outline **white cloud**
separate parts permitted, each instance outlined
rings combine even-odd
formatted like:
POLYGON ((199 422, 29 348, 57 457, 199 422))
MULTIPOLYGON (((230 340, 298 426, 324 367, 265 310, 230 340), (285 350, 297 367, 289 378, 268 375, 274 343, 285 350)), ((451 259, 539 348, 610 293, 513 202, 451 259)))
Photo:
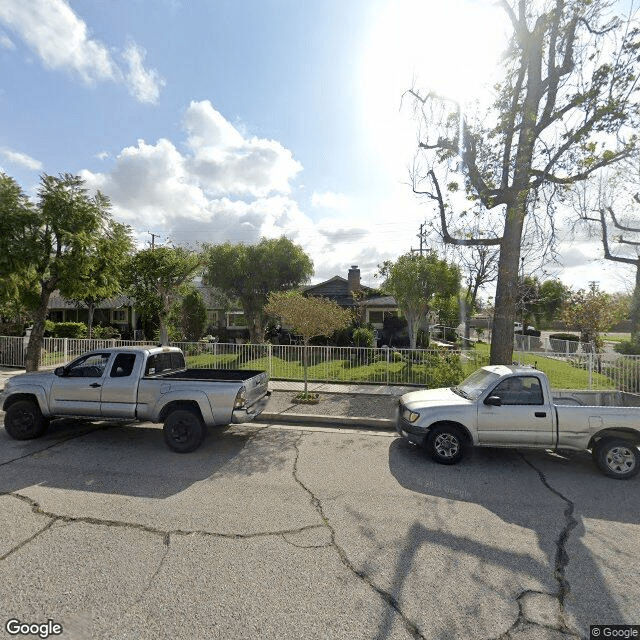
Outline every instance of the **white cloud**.
POLYGON ((143 232, 147 230, 160 233, 179 244, 194 244, 198 242, 255 241, 262 236, 275 237, 284 234, 293 239, 301 234, 313 235, 313 224, 300 210, 296 201, 289 196, 290 182, 302 168, 289 151, 276 141, 244 137, 207 101, 190 103, 183 120, 187 143, 178 145, 163 137, 153 144, 140 140, 134 145, 124 148, 117 156, 112 170, 107 173, 82 172, 88 187, 101 190, 110 197, 117 217, 143 232))
POLYGON ((0 48, 2 48, 8 50, 13 50, 15 49, 15 45, 9 37, 5 34, 0 34, 0 48))
POLYGON ((20 166, 30 170, 39 171, 44 167, 41 162, 24 153, 18 152, 6 148, 0 149, 0 154, 11 164, 20 166))
POLYGON ((149 70, 145 69, 143 63, 146 56, 146 51, 135 44, 131 44, 122 55, 128 64, 129 70, 126 76, 127 85, 132 96, 141 102, 156 104, 159 98, 160 90, 166 83, 160 76, 156 70, 149 70))
POLYGON ((340 193, 336 193, 329 191, 320 193, 316 192, 313 192, 311 201, 313 206, 318 207, 343 211, 347 211, 352 205, 350 198, 344 194, 340 193))
POLYGON ((65 0, 3 0, 0 4, 0 21, 22 38, 25 43, 37 53, 45 66, 54 70, 65 70, 77 75, 87 84, 91 85, 97 82, 110 81, 126 84, 135 98, 142 102, 157 102, 160 88, 164 83, 155 70, 145 70, 143 66, 144 51, 135 45, 130 45, 123 55, 129 66, 128 72, 124 73, 116 63, 107 45, 90 37, 86 23, 76 15, 65 0))

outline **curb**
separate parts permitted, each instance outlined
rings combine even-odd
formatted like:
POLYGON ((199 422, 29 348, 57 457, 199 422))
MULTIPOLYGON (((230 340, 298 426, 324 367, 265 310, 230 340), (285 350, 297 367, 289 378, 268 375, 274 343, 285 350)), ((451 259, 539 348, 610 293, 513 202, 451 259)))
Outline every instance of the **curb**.
POLYGON ((264 423, 289 424, 294 424, 318 426, 326 426, 337 427, 342 426, 362 428, 363 427, 378 430, 395 430, 395 422, 390 419, 358 417, 336 416, 305 414, 269 413, 263 412, 253 420, 256 422, 264 423))

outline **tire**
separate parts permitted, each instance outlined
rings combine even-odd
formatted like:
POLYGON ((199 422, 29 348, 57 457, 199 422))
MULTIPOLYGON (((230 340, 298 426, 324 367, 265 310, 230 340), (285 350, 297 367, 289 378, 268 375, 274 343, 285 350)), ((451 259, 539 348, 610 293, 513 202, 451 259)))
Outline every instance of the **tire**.
POLYGON ((596 464, 602 473, 610 477, 618 479, 629 479, 637 475, 640 470, 640 452, 637 445, 630 441, 620 438, 604 438, 596 444, 593 450, 593 457, 596 464))
POLYGON ((194 451, 201 445, 205 435, 205 427, 201 419, 194 411, 187 409, 175 409, 169 414, 165 420, 163 429, 165 442, 169 448, 178 453, 186 453, 194 451))
POLYGON ((4 421, 5 430, 11 437, 17 440, 25 440, 38 438, 45 433, 49 425, 49 421, 44 418, 37 404, 30 400, 19 400, 13 404, 7 409, 4 421))
POLYGON ((458 463, 462 458, 465 452, 466 440, 465 436, 461 429, 453 425, 442 425, 434 427, 430 430, 425 445, 427 453, 433 460, 440 464, 451 465, 458 463))

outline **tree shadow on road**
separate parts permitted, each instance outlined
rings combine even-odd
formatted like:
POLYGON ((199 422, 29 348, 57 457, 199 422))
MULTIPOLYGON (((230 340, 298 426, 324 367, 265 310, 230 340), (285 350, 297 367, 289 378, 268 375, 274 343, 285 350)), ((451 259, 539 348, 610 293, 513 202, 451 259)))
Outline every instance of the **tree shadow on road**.
MULTIPOLYGON (((421 449, 399 439, 392 441, 389 451, 389 469, 401 486, 435 503, 430 517, 417 519, 404 536, 390 585, 391 595, 399 600, 405 597, 414 563, 424 560, 424 546, 477 558, 485 566, 504 568, 509 576, 518 577, 513 583, 499 585, 500 598, 518 602, 519 612, 513 630, 543 633, 543 629, 589 636, 589 624, 637 624, 640 619, 640 608, 637 603, 640 584, 629 576, 633 589, 625 589, 624 580, 610 588, 618 572, 637 562, 637 556, 630 558, 623 548, 612 548, 611 539, 599 540, 598 521, 620 524, 620 529, 610 537, 620 539, 629 526, 640 524, 640 494, 637 481, 623 482, 604 477, 596 471, 589 456, 582 453, 556 454, 552 452, 496 449, 474 449, 458 466, 439 465, 427 458, 421 449), (457 533, 450 522, 440 521, 444 502, 438 499, 475 504, 498 516, 502 521, 530 530, 546 561, 535 560, 524 548, 521 553, 491 540, 457 533), (546 586, 533 591, 527 586, 532 580, 546 586)), ((456 583, 444 583, 429 606, 460 608, 477 620, 474 608, 487 609, 495 583, 485 585, 486 602, 467 602, 461 600, 456 583)), ((446 619, 437 638, 476 637, 478 629, 446 627, 446 619)), ((380 625, 377 639, 387 638, 392 627, 394 614, 390 610, 380 625)), ((483 581, 483 574, 468 576, 472 580, 483 581)))
POLYGON ((189 454, 178 454, 168 449, 164 442, 161 425, 97 423, 69 420, 55 420, 45 435, 37 440, 14 441, 0 428, 0 493, 8 493, 35 485, 71 490, 154 498, 164 498, 179 493, 199 481, 213 477, 223 471, 244 477, 289 467, 295 434, 286 432, 267 432, 256 438, 266 428, 252 424, 210 429, 201 447, 189 454))

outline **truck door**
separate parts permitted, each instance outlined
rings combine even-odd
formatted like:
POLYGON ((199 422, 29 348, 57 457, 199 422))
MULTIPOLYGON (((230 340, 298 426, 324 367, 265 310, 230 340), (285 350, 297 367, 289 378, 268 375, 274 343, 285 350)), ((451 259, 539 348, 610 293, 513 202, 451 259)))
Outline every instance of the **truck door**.
POLYGON ((122 352, 116 355, 104 379, 101 400, 101 415, 107 418, 134 418, 136 414, 138 383, 140 376, 140 363, 136 363, 136 358, 141 361, 143 357, 139 354, 122 352))
POLYGON ((488 445, 528 446, 554 445, 553 405, 545 403, 540 381, 536 376, 512 376, 501 381, 489 392, 484 401, 478 405, 478 443, 488 445), (498 402, 488 399, 499 398, 498 402))
POLYGON ((51 411, 55 415, 91 416, 96 417, 100 416, 100 406, 102 387, 106 366, 111 354, 107 353, 91 353, 79 358, 66 367, 61 375, 56 375, 52 384, 50 402, 51 411))

